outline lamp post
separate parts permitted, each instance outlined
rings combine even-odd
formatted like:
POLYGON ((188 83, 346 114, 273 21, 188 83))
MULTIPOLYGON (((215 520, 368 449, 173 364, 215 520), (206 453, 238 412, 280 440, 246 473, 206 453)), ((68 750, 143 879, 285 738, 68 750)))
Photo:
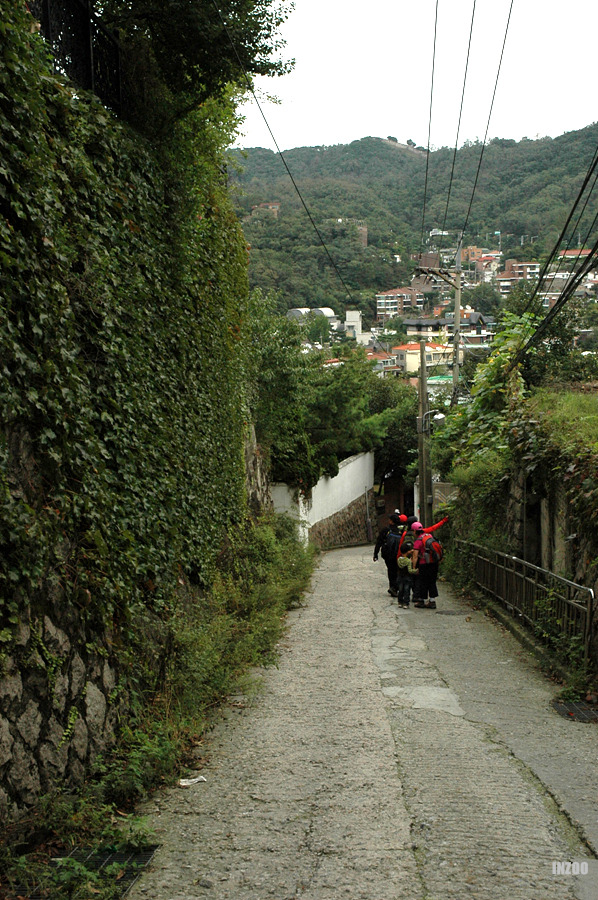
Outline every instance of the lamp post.
POLYGON ((417 418, 417 429, 418 433, 429 434, 431 429, 431 418, 433 415, 433 420, 439 424, 443 422, 446 416, 438 410, 429 410, 421 416, 417 418))
POLYGON ((419 458, 419 478, 420 494, 419 505, 422 524, 426 527, 432 524, 433 510, 432 475, 429 457, 429 446, 427 438, 431 430, 431 422, 435 420, 439 425, 447 417, 438 410, 425 410, 417 419, 417 423, 419 458))

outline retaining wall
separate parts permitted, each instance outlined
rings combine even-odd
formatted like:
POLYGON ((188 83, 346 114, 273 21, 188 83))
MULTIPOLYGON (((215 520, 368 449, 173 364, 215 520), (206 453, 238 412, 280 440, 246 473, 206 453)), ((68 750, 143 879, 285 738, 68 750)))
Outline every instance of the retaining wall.
POLYGON ((374 453, 362 453, 349 458, 340 463, 338 475, 333 478, 323 476, 312 490, 310 496, 306 498, 293 491, 286 485, 278 484, 272 485, 271 494, 275 510, 289 515, 297 521, 301 535, 305 543, 311 541, 324 548, 354 543, 364 543, 372 540, 372 533, 376 528, 375 502, 373 495, 374 471, 374 453))

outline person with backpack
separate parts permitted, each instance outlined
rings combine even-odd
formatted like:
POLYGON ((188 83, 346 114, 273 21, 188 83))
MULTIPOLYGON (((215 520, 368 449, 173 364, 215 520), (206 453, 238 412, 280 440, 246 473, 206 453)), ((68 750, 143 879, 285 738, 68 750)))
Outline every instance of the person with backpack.
POLYGON ((399 551, 399 555, 397 561, 397 578, 396 583, 398 604, 400 608, 408 609, 414 584, 414 580, 418 573, 418 569, 414 568, 412 558, 414 544, 410 532, 402 542, 399 551))
POLYGON ((397 588, 396 584, 397 576, 397 559, 399 547, 399 543, 405 527, 401 524, 401 519, 399 514, 395 512, 389 516, 389 525, 381 529, 378 535, 373 554, 373 561, 376 562, 380 552, 386 565, 389 585, 388 593, 393 597, 397 597, 397 588))
POLYGON ((442 546, 420 522, 414 522, 411 527, 415 537, 413 549, 413 567, 418 569, 418 574, 415 579, 414 590, 414 608, 436 609, 436 600, 438 596, 437 581, 439 565, 442 558, 442 546))

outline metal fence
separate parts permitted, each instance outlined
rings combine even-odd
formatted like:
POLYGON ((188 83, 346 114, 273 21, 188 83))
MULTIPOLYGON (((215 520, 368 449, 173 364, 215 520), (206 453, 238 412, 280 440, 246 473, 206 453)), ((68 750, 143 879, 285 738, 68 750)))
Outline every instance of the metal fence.
POLYGON ((577 645, 582 649, 584 662, 595 665, 596 639, 595 595, 591 588, 577 584, 553 573, 515 557, 467 541, 456 541, 457 549, 474 562, 475 582, 484 592, 503 604, 511 613, 523 619, 536 635, 555 647, 573 648, 577 645))
POLYGON ((93 12, 90 0, 29 0, 28 7, 32 15, 40 24, 41 33, 52 49, 54 57, 54 66, 56 71, 67 76, 77 87, 94 92, 105 105, 117 113, 121 113, 122 101, 120 51, 118 43, 114 36, 104 28, 93 12))

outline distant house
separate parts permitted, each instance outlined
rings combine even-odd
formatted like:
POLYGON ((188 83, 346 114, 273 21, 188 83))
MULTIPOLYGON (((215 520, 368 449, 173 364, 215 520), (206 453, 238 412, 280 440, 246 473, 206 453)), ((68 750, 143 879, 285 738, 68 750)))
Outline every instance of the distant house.
POLYGON ((317 308, 301 307, 299 308, 293 308, 287 311, 286 316, 291 319, 299 321, 303 319, 311 314, 317 316, 323 316, 327 319, 331 329, 333 330, 337 330, 340 323, 339 319, 331 308, 327 307, 317 308))
POLYGON ((362 328, 362 315, 361 311, 347 309, 345 313, 345 318, 344 329, 347 336, 356 340, 357 344, 367 346, 371 343, 373 337, 372 332, 364 332, 362 328))
POLYGON ((469 246, 462 249, 461 259, 463 263, 475 263, 479 259, 488 253, 488 251, 476 246, 469 246))
POLYGON ((475 263, 476 273, 482 282, 489 283, 493 281, 499 272, 500 266, 500 254, 496 254, 490 253, 478 258, 475 263))
POLYGON ((281 205, 279 201, 275 201, 273 202, 264 202, 252 207, 251 214, 252 217, 263 213, 268 214, 277 219, 280 211, 281 205))
POLYGON ((508 259, 505 263, 505 269, 496 275, 496 282, 501 295, 505 296, 510 292, 515 284, 522 280, 533 280, 538 278, 540 273, 540 264, 537 262, 524 262, 513 259, 508 259))
MULTIPOLYGON (((397 367, 406 374, 415 374, 419 372, 421 355, 420 342, 410 342, 392 348, 392 353, 396 355, 397 367)), ((425 349, 425 359, 427 372, 437 367, 453 365, 453 347, 449 344, 441 344, 426 340, 425 349)), ((462 349, 459 356, 462 362, 462 349)))
POLYGON ((377 314, 378 320, 383 321, 402 315, 406 310, 411 311, 415 311, 423 308, 424 300, 424 293, 411 287, 399 287, 376 294, 377 314))
POLYGON ((561 251, 556 258, 560 261, 567 261, 575 263, 575 262, 583 260, 590 255, 592 251, 588 249, 581 249, 571 250, 572 249, 561 251))
POLYGON ((448 323, 446 318, 425 318, 403 318, 403 326, 408 336, 413 335, 424 335, 431 338, 439 339, 440 343, 446 342, 446 338, 448 331, 448 323))
POLYGON ((424 252, 420 254, 413 254, 412 259, 417 262, 418 265, 427 268, 438 268, 441 262, 441 258, 439 252, 424 252))
POLYGON ((396 355, 382 351, 369 350, 367 353, 367 358, 375 363, 374 368, 374 373, 382 377, 396 376, 398 368, 396 355))

